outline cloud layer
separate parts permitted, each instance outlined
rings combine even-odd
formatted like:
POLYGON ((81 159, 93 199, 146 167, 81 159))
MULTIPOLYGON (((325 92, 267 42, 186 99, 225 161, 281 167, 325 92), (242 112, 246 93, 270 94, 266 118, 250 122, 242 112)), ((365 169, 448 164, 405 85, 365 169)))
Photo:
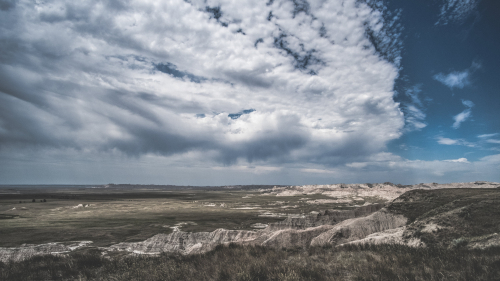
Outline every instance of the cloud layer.
POLYGON ((380 5, 355 1, 224 1, 89 1, 81 2, 58 0, 34 3, 22 0, 10 5, 2 5, 0 20, 1 31, 0 78, 0 154, 5 158, 22 155, 34 149, 118 154, 139 158, 149 155, 168 157, 181 155, 187 159, 185 165, 190 166, 206 159, 227 165, 239 163, 311 163, 332 166, 366 158, 383 150, 388 141, 398 138, 404 125, 404 116, 393 99, 393 85, 398 73, 400 57, 399 33, 393 31, 394 19, 387 16, 380 5))
POLYGON ((440 6, 440 10, 439 19, 436 23, 436 25, 445 25, 453 23, 461 24, 475 11, 480 0, 442 0, 442 5, 440 6))

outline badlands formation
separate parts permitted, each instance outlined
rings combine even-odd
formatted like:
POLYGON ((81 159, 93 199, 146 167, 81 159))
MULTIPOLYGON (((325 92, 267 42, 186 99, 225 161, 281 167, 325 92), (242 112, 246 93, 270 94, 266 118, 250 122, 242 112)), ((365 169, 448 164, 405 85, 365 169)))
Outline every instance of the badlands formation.
MULTIPOLYGON (((280 222, 269 224, 266 228, 254 231, 218 229, 212 232, 184 232, 177 229, 171 234, 158 234, 142 242, 119 243, 111 246, 98 248, 105 252, 119 252, 154 255, 164 252, 184 254, 204 253, 213 249, 218 245, 233 243, 245 245, 259 245, 282 248, 305 248, 316 246, 332 245, 337 246, 353 243, 364 243, 377 244, 386 243, 407 245, 413 247, 427 247, 431 246, 481 248, 500 245, 500 183, 474 182, 475 183, 423 184, 404 186, 387 183, 381 184, 346 184, 278 187, 261 191, 266 195, 288 196, 320 194, 327 195, 337 202, 355 201, 359 198, 374 197, 387 199, 387 204, 367 204, 344 210, 324 210, 300 216, 289 217, 280 222)), ((17 248, 0 248, 0 260, 21 260, 25 251, 31 255, 52 253, 50 247, 57 248, 52 254, 58 254, 72 249, 54 244, 30 245, 17 248)), ((79 244, 72 246, 78 248, 85 245, 79 244)))

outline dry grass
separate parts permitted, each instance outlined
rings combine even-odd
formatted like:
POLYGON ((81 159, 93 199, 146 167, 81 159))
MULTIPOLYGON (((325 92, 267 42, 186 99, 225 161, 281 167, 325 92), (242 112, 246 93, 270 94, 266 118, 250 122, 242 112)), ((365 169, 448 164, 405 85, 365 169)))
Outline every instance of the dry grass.
MULTIPOLYGON (((263 212, 298 214, 320 209, 343 208, 347 204, 309 204, 301 200, 302 196, 290 197, 263 196, 261 192, 254 190, 233 190, 227 191, 190 189, 186 190, 130 190, 80 189, 59 191, 50 189, 44 193, 30 193, 22 189, 20 194, 0 194, 0 247, 15 247, 24 243, 35 244, 87 240, 94 241, 94 245, 107 246, 119 242, 131 242, 142 241, 158 233, 170 233, 172 227, 184 222, 195 222, 182 225, 182 230, 190 232, 213 231, 218 228, 251 230, 254 223, 269 223, 279 221, 283 218, 258 217, 263 212), (285 201, 284 205, 298 206, 299 207, 283 209, 276 201, 285 201), (81 204, 91 206, 74 208, 81 204), (30 198, 35 198, 35 204, 30 198), (48 202, 42 203, 43 198, 48 202)), ((324 199, 329 197, 321 195, 308 196, 313 199, 324 199)))
POLYGON ((403 246, 386 245, 372 246, 350 246, 339 248, 320 248, 285 250, 257 247, 229 246, 218 246, 214 251, 205 254, 188 256, 162 255, 158 257, 147 257, 141 256, 110 259, 102 256, 100 252, 96 250, 74 253, 68 257, 36 257, 20 262, 0 264, 0 280, 474 280, 500 280, 500 248, 493 248, 486 250, 427 248, 416 249, 403 246))

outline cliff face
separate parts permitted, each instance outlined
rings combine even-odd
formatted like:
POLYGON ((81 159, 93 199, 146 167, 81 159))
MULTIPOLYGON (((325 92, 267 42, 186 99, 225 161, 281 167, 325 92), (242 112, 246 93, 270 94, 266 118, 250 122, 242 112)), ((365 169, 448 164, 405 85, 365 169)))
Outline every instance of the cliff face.
POLYGON ((392 214, 387 209, 383 209, 365 217, 346 220, 334 226, 330 229, 312 239, 311 246, 319 246, 329 244, 338 245, 362 239, 372 234, 404 226, 407 222, 407 218, 402 215, 392 214))
POLYGON ((113 251, 126 251, 139 254, 158 254, 164 252, 172 252, 186 254, 204 252, 208 251, 221 244, 232 243, 242 243, 254 240, 261 236, 259 232, 251 231, 218 229, 212 232, 192 232, 175 231, 170 234, 158 234, 142 242, 128 243, 120 243, 112 246, 106 249, 113 251))
POLYGON ((303 218, 289 217, 283 221, 271 224, 268 226, 267 231, 274 231, 284 229, 304 229, 324 225, 333 225, 345 220, 368 215, 381 209, 385 205, 381 204, 372 204, 348 210, 325 210, 315 214, 308 215, 303 218))

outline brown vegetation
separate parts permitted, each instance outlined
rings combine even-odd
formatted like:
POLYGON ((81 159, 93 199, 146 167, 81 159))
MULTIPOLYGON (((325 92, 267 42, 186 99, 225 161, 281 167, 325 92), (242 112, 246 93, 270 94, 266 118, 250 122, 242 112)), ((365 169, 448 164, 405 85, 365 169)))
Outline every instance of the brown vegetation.
POLYGON ((279 249, 256 246, 239 246, 231 244, 227 246, 219 246, 213 251, 204 254, 183 256, 163 254, 157 257, 138 256, 109 259, 104 257, 96 250, 74 253, 67 257, 48 256, 36 257, 20 262, 0 263, 0 280, 6 280, 500 280, 500 248, 491 248, 487 250, 475 250, 432 248, 414 248, 398 245, 352 245, 334 248, 330 247, 313 247, 308 250, 296 249, 279 249))

